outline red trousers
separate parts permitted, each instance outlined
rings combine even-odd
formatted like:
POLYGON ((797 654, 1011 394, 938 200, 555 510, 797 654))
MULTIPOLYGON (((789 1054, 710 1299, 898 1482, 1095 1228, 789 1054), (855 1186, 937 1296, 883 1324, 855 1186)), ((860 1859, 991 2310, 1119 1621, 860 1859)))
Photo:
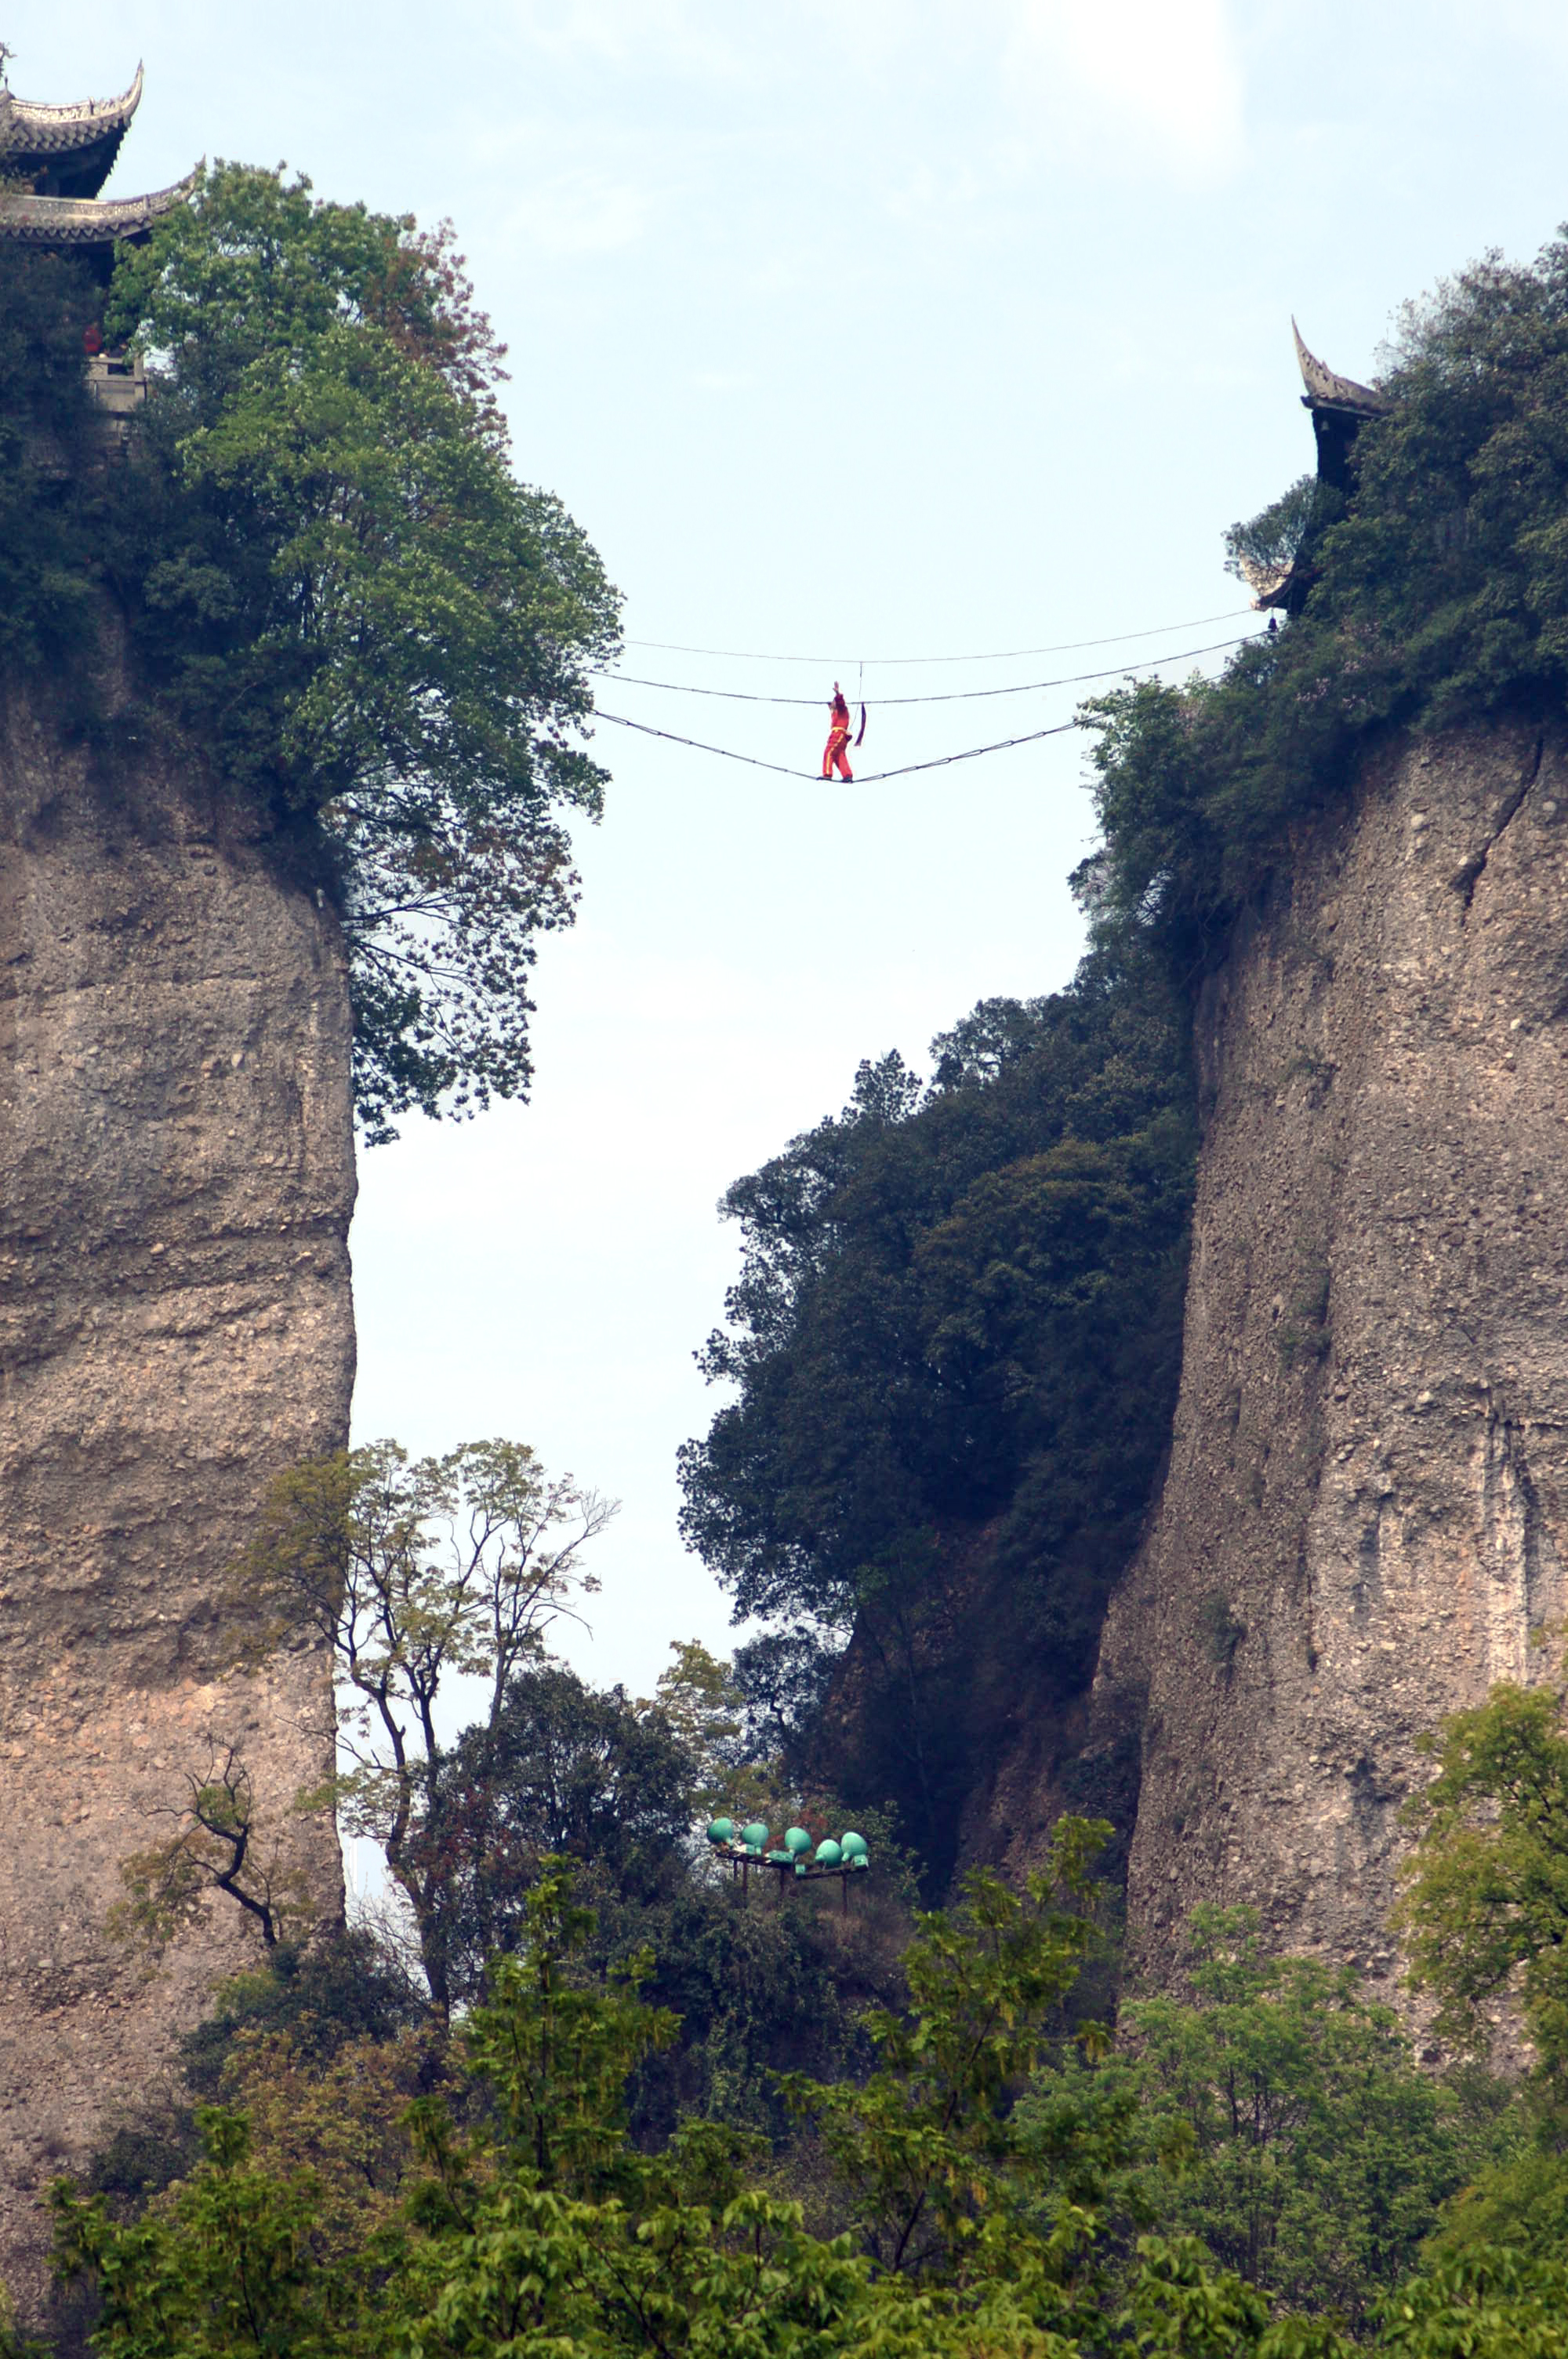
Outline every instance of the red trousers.
POLYGON ((848 757, 849 733, 849 725, 835 723, 831 729, 824 754, 822 776, 826 778, 831 776, 836 766, 840 778, 852 781, 853 774, 848 757))

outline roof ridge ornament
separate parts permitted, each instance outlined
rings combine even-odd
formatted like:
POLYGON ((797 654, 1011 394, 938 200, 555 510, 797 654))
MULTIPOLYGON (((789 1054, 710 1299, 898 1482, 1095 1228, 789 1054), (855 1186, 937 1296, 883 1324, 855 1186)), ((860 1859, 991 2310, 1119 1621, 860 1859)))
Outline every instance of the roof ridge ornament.
POLYGON ((1332 371, 1311 352, 1304 342, 1292 314, 1292 324, 1297 359, 1306 390, 1303 403, 1310 408, 1330 408, 1362 417, 1385 415, 1392 406, 1388 397, 1375 389, 1332 371))

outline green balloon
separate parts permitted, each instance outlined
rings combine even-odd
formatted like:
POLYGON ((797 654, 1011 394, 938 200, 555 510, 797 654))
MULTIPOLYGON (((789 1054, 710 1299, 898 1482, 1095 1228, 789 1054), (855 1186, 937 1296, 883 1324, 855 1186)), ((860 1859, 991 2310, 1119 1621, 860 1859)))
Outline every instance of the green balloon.
POLYGON ((846 1861, 862 1859, 869 1856, 868 1846, 864 1838, 856 1832, 846 1832, 841 1839, 841 1852, 846 1861))
POLYGON ((816 1856, 817 1864, 825 1868, 837 1868, 841 1864, 842 1855, 840 1845, 831 1839, 827 1839, 817 1846, 816 1856))
POLYGON ((811 1839, 807 1831, 795 1825, 786 1831, 783 1841, 786 1850, 792 1854, 805 1854, 811 1849, 811 1839))
POLYGON ((749 1849, 761 1851, 767 1845, 770 1829, 762 1822, 751 1822, 742 1831, 742 1840, 749 1849))
POLYGON ((726 1817, 720 1817, 709 1823, 707 1832, 708 1840, 715 1843, 724 1843, 733 1840, 735 1831, 732 1821, 726 1817))

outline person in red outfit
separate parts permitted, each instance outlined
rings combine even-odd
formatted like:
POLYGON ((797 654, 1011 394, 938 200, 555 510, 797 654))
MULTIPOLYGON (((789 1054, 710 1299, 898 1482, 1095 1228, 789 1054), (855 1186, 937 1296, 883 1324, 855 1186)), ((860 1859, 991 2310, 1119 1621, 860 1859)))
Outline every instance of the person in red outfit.
POLYGON ((836 766, 839 777, 852 782, 853 775, 847 755, 850 732, 850 711, 836 680, 830 712, 830 729, 823 758, 822 777, 830 777, 836 766))

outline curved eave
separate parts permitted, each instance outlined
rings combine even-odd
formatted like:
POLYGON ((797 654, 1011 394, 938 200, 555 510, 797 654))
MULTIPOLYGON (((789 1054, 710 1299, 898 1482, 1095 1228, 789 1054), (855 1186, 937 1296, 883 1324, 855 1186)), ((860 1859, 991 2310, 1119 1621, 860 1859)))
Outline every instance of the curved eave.
POLYGON ((1361 418, 1386 414, 1391 406, 1388 398, 1375 390, 1332 371, 1306 348, 1293 319, 1292 322, 1297 357, 1305 390, 1305 400, 1308 408, 1340 410, 1361 418))
POLYGON ((1250 603, 1254 612, 1288 607, 1297 571, 1295 560, 1284 566, 1263 566, 1244 555, 1239 560, 1242 575, 1252 594, 1250 603))
POLYGON ((0 155, 9 165, 16 157, 52 157, 91 146, 110 136, 123 136, 139 105, 144 87, 144 69, 139 63, 132 84, 118 99, 55 105, 34 103, 0 92, 0 155))
POLYGON ((200 166, 179 182, 165 190, 135 198, 85 201, 24 195, 0 197, 0 238, 55 249, 78 250, 112 248, 115 244, 146 236, 157 222, 189 199, 200 182, 200 166))

